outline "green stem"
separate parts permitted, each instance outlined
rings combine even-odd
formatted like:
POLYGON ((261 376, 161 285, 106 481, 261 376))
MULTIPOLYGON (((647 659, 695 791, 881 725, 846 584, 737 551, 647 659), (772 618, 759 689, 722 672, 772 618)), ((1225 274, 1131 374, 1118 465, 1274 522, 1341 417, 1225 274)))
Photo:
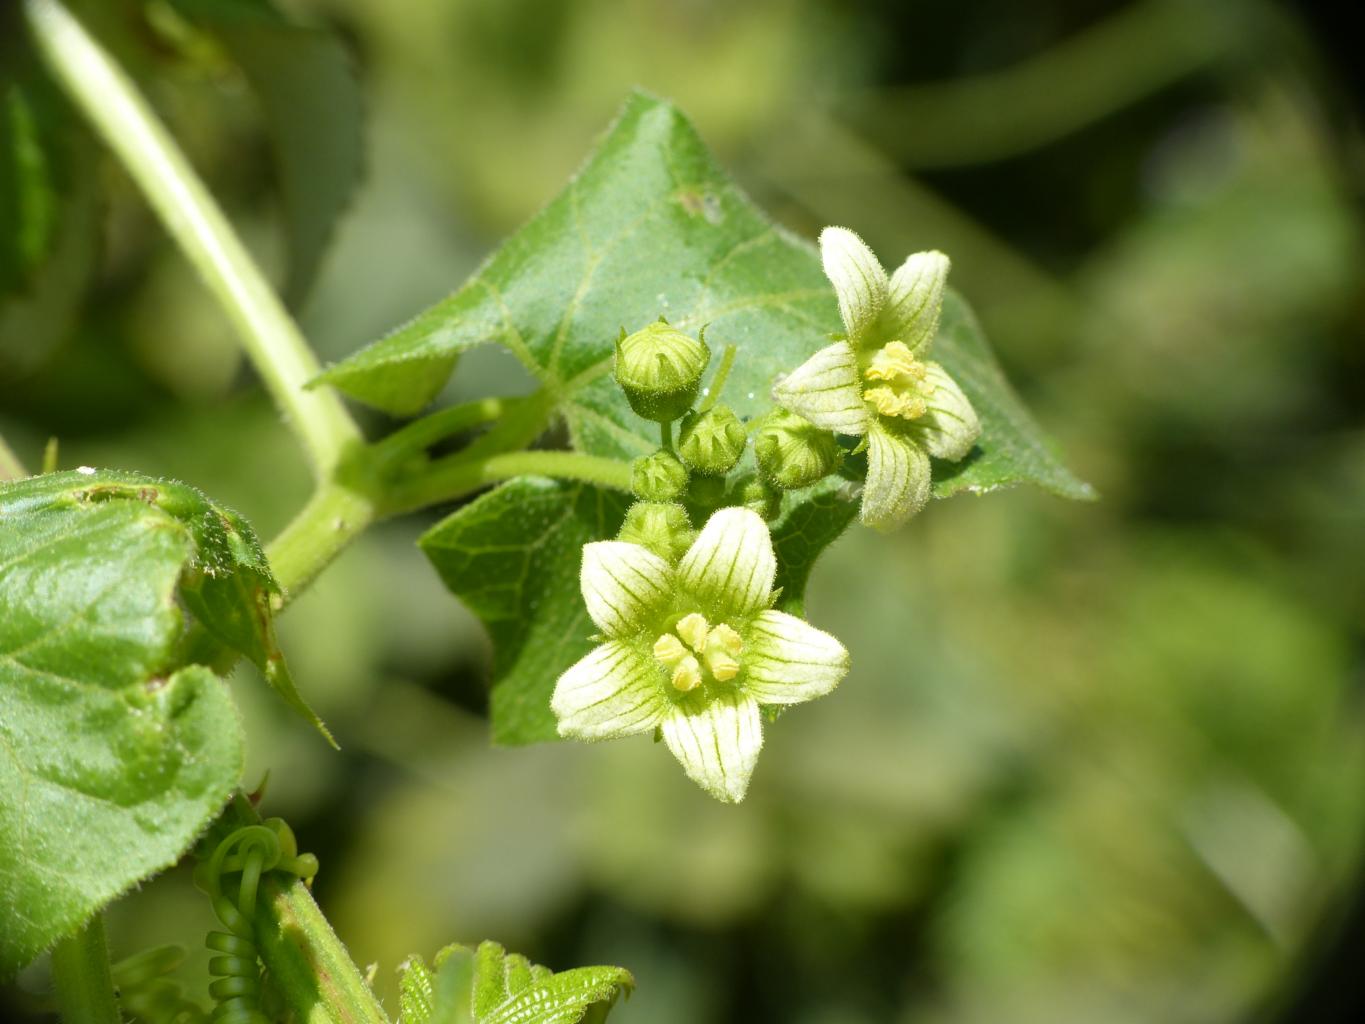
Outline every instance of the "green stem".
POLYGON ((60 941, 52 951, 52 970, 61 1017, 66 1024, 120 1024, 121 1017, 113 984, 106 940, 103 917, 97 914, 78 933, 60 941))
POLYGON ((665 451, 673 451, 673 438, 672 425, 671 421, 665 421, 660 423, 660 430, 661 448, 665 451))
POLYGON ((462 497, 493 483, 523 475, 537 475, 584 482, 627 492, 631 489, 631 464, 622 461, 572 452, 535 450, 531 451, 515 451, 472 460, 462 453, 431 463, 422 474, 396 484, 386 495, 385 513, 397 514, 462 497))
POLYGON ((34 39, 53 73, 119 159, 233 323, 246 352, 308 454, 318 479, 326 479, 359 432, 335 393, 304 389, 320 369, 297 327, 181 151, 127 75, 59 0, 25 0, 26 14, 34 39))
POLYGON ((5 441, 3 437, 0 437, 0 482, 20 480, 29 476, 22 462, 5 441))
MULTIPOLYGON (((290 1018, 303 1024, 388 1024, 387 1018, 359 969, 321 911, 304 881, 273 871, 261 878, 255 919, 258 953, 269 971, 272 984, 288 1006, 290 1018)), ((223 815, 235 826, 261 823, 261 819, 246 797, 238 793, 223 815)))
POLYGON ((321 486, 298 514, 267 547, 266 554, 287 603, 300 593, 355 537, 374 521, 376 514, 375 501, 360 491, 335 482, 321 486))
POLYGON ((400 457, 425 450, 436 443, 454 435, 497 420, 507 412, 513 402, 500 398, 490 397, 445 408, 415 421, 384 437, 372 447, 381 458, 389 455, 400 457))

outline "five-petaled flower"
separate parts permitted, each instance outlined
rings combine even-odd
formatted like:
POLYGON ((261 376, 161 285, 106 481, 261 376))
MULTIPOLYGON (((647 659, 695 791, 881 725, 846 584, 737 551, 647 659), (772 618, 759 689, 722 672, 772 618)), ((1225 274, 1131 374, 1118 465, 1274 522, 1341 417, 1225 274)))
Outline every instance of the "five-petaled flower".
POLYGON ((949 259, 937 250, 912 254, 889 278, 875 256, 857 235, 845 228, 829 227, 820 236, 823 267, 834 286, 847 338, 821 350, 776 385, 772 394, 778 404, 829 431, 867 437, 868 469, 860 513, 863 523, 886 530, 899 525, 919 511, 928 499, 931 474, 929 456, 955 461, 969 453, 980 433, 980 422, 969 400, 940 364, 925 359, 937 332, 949 259))
POLYGON ((744 796, 762 744, 760 705, 788 705, 830 693, 848 669, 848 654, 839 641, 797 617, 772 608, 776 561, 770 535, 762 519, 750 509, 734 507, 716 511, 675 567, 643 546, 621 541, 594 542, 584 546, 581 585, 589 616, 601 631, 603 642, 558 678, 551 704, 562 736, 591 740, 658 731, 689 777, 718 799, 738 803, 744 796))

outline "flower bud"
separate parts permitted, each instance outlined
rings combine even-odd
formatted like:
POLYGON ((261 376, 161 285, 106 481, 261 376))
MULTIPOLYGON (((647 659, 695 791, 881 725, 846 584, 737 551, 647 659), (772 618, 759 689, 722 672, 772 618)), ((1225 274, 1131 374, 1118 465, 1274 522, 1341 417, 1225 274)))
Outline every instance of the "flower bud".
POLYGON ((724 405, 717 405, 703 413, 687 412, 682 421, 678 447, 679 455, 689 468, 702 475, 723 476, 737 463, 743 452, 747 437, 746 429, 734 412, 724 405))
POLYGON ((752 475, 744 478, 732 489, 731 504, 737 504, 749 508, 768 521, 774 520, 781 511, 782 491, 761 478, 752 475))
POLYGON ((686 489, 689 478, 688 470, 674 454, 664 450, 659 450, 650 455, 635 459, 632 465, 632 490, 637 497, 647 502, 668 502, 676 500, 686 489))
POLYGON ((842 460, 842 451, 832 433, 817 427, 801 417, 779 409, 769 416, 754 439, 755 454, 761 475, 767 482, 783 490, 797 489, 814 483, 834 471, 842 460))
POLYGON ((704 341, 690 337, 659 320, 626 337, 624 329, 616 347, 615 378, 625 394, 632 409, 643 418, 662 423, 672 422, 686 412, 696 399, 702 375, 709 361, 709 350, 704 341))
POLYGON ((671 563, 675 562, 686 552, 696 535, 684 508, 676 503, 640 501, 629 507, 616 539, 643 546, 671 563))

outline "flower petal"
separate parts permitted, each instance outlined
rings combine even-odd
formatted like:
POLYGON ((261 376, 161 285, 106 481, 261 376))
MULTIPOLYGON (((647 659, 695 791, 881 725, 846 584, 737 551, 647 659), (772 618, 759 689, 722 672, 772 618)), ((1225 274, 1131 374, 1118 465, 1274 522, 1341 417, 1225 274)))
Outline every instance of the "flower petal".
POLYGON ((590 618, 607 636, 620 639, 628 637, 647 625, 651 616, 669 602, 674 571, 662 558, 640 545, 618 541, 592 542, 584 546, 580 579, 582 593, 590 618))
POLYGON ((769 609, 756 617, 748 632, 749 640, 743 657, 747 673, 744 689, 761 704, 791 704, 803 702, 829 693, 849 670, 849 653, 835 637, 812 626, 797 616, 769 609))
POLYGON ((739 803, 744 797, 762 745, 761 720, 757 701, 740 693, 727 693, 715 698, 702 707, 695 700, 677 704, 662 725, 663 738, 690 778, 717 799, 732 803, 739 803))
POLYGON ((910 432, 932 457, 956 461, 964 457, 974 446, 981 432, 980 421, 970 401, 958 385, 939 363, 926 362, 926 380, 935 386, 927 401, 928 411, 910 424, 910 432))
POLYGON ((927 351, 937 333, 946 279, 950 266, 949 258, 940 251, 927 251, 910 255, 891 277, 886 303, 881 312, 880 323, 884 337, 901 341, 916 355, 927 351))
POLYGON ((555 686, 550 706, 558 719, 558 731, 561 736, 592 740, 649 732, 659 726, 672 705, 663 691, 662 671, 658 664, 634 647, 610 641, 597 647, 563 673, 555 686))
POLYGON ((843 434, 860 435, 866 432, 868 413, 861 396, 856 355, 848 342, 840 342, 822 349, 774 386, 772 393, 774 401, 787 410, 801 416, 816 426, 843 434))
POLYGON ((924 507, 930 494, 931 469, 928 454, 898 428, 893 428, 878 418, 872 424, 868 437, 868 470, 859 517, 864 524, 882 530, 890 530, 904 523, 924 507))
POLYGON ((823 269, 834 287, 843 321, 850 341, 856 344, 875 324, 887 297, 887 277, 876 257, 858 235, 848 229, 840 227, 828 227, 819 235, 823 269))
POLYGON ((702 603, 712 621, 722 621, 733 616, 748 616, 768 606, 776 570, 776 560, 768 528, 760 516, 749 508, 731 507, 718 510, 710 518, 679 564, 678 575, 683 587, 702 603))

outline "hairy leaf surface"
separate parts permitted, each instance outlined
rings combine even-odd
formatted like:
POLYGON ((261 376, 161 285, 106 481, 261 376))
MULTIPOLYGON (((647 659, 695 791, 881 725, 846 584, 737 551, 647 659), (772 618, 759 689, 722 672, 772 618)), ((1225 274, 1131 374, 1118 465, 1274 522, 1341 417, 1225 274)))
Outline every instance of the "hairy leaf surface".
POLYGON ((237 715, 224 684, 206 666, 185 664, 187 576, 213 576, 208 592, 236 576, 253 574, 254 539, 188 487, 126 475, 63 473, 0 487, 0 977, 9 975, 134 884, 176 861, 227 799, 242 771, 242 737, 237 715))
POLYGON ((500 944, 486 941, 474 949, 452 944, 437 955, 435 976, 417 956, 408 960, 401 982, 401 1024, 576 1024, 603 1021, 620 994, 632 991, 635 979, 623 968, 604 966, 583 967, 556 973, 517 954, 508 954, 500 944))

